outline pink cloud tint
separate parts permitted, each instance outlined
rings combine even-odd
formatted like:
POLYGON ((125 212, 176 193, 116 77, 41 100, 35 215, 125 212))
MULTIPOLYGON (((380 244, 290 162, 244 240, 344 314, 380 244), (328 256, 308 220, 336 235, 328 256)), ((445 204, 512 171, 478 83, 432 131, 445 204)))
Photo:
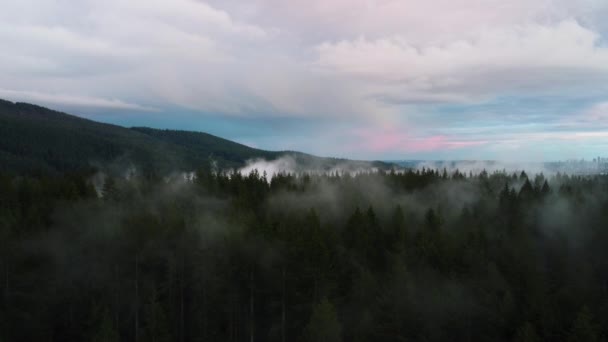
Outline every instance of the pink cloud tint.
POLYGON ((358 130, 354 133, 358 138, 355 149, 363 149, 374 153, 385 152, 410 152, 410 153, 457 149, 485 144, 487 141, 477 140, 459 140, 449 136, 443 135, 435 135, 420 137, 412 136, 405 131, 393 129, 379 130, 368 129, 366 130, 358 130))

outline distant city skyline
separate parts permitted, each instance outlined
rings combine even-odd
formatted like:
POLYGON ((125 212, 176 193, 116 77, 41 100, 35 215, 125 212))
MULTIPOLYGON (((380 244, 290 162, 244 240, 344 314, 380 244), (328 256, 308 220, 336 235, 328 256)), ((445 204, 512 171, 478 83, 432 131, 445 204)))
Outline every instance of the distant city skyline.
POLYGON ((120 125, 203 131, 255 147, 271 150, 296 150, 323 156, 381 160, 489 160, 522 161, 594 160, 608 151, 608 1, 598 0, 483 0, 377 0, 313 0, 305 1, 253 0, 97 1, 5 0, 0 13, 0 98, 38 104, 96 120, 120 125))

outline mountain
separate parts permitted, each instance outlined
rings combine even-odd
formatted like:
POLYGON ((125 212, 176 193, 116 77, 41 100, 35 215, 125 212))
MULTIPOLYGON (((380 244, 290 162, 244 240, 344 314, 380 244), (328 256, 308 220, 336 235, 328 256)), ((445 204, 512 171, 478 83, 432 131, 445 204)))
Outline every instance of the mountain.
POLYGON ((56 173, 82 171, 112 167, 123 168, 132 164, 145 172, 155 172, 160 173, 184 170, 193 170, 208 165, 212 160, 220 169, 243 167, 248 160, 260 158, 268 160, 276 159, 286 155, 292 156, 298 165, 313 165, 317 168, 330 169, 338 165, 348 165, 352 167, 388 167, 386 163, 376 162, 353 161, 342 159, 318 157, 294 151, 267 151, 253 148, 206 133, 185 131, 163 130, 141 127, 129 128, 97 122, 27 103, 15 103, 0 99, 0 172, 23 174, 30 173, 56 173))

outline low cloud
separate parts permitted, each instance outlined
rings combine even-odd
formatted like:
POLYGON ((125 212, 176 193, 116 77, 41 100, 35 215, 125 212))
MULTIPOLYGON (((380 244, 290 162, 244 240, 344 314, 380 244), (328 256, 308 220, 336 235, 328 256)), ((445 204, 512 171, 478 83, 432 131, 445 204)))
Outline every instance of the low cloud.
POLYGON ((404 103, 408 97, 419 98, 426 93, 430 96, 473 97, 486 96, 515 91, 524 87, 530 91, 536 90, 542 93, 559 86, 566 87, 573 82, 597 83, 608 80, 608 49, 600 45, 600 36, 595 32, 582 26, 577 21, 569 20, 548 26, 533 24, 522 27, 482 31, 474 38, 441 43, 413 44, 403 37, 397 36, 372 40, 362 37, 355 40, 343 40, 333 43, 327 42, 316 47, 319 54, 318 66, 368 82, 399 85, 404 103))
POLYGON ((265 174, 271 179, 275 175, 282 173, 294 173, 297 169, 296 161, 293 157, 289 156, 285 156, 274 160, 268 161, 264 159, 257 159, 248 161, 246 166, 237 171, 245 176, 250 174, 251 172, 256 171, 261 174, 265 174))
POLYGON ((138 104, 130 103, 115 99, 109 99, 85 96, 76 96, 61 94, 53 94, 31 91, 23 91, 4 89, 0 88, 0 97, 9 98, 15 101, 32 102, 32 103, 52 105, 60 105, 70 107, 87 107, 107 109, 112 109, 131 110, 152 112, 159 111, 158 109, 151 107, 143 106, 138 104))
MULTIPOLYGON (((595 0, 511 1, 486 0, 328 1, 229 0, 123 1, 80 1, 76 4, 47 0, 8 1, 0 14, 0 74, 0 97, 54 106, 78 108, 85 116, 91 108, 146 111, 159 110, 155 123, 167 127, 189 128, 195 119, 205 123, 205 115, 258 119, 272 135, 248 134, 259 137, 227 136, 259 145, 263 139, 272 139, 272 147, 304 136, 291 149, 326 155, 374 159, 422 153, 473 151, 488 158, 526 146, 534 156, 552 148, 554 142, 566 135, 586 146, 597 145, 593 154, 600 150, 601 103, 605 103, 608 80, 608 50, 605 45, 607 3, 595 0), (554 107, 504 104, 503 99, 542 98, 551 103, 557 98, 569 103, 570 113, 555 115, 554 107), (306 130, 299 126, 280 130, 264 119, 281 120, 297 119, 315 121, 306 130), (587 117, 561 122, 557 117, 572 116, 595 104, 598 109, 587 117), (407 131, 385 133, 385 126, 407 127, 407 131), (181 112, 201 114, 181 121, 175 117, 181 112), (503 106, 502 111, 475 107, 485 105, 503 106), (559 125, 560 135, 543 136, 559 125), (514 133, 524 122, 535 125, 514 133), (481 126, 490 127, 485 133, 475 134, 481 126), (453 112, 449 106, 462 106, 461 112, 453 112), (360 148, 363 142, 370 142, 369 148, 360 148), (377 136, 360 135, 361 130, 377 136)), ((567 156, 589 150, 574 146, 567 156)), ((551 152, 552 160, 564 157, 558 153, 551 152)), ((138 125, 149 124, 142 115, 138 125)))

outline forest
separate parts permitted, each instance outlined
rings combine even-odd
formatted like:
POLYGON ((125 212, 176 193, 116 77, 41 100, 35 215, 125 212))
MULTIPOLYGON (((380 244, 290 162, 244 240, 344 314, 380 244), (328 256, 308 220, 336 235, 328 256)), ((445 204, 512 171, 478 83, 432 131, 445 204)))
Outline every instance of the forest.
POLYGON ((137 164, 139 173, 149 178, 156 174, 168 174, 177 170, 194 170, 207 163, 211 159, 219 168, 226 169, 243 168, 249 160, 259 159, 274 160, 288 155, 305 171, 315 168, 319 169, 340 167, 345 169, 347 164, 354 168, 376 168, 389 169, 391 164, 378 161, 370 162, 316 156, 296 151, 270 151, 253 148, 203 132, 160 129, 154 129, 146 127, 125 127, 98 122, 28 103, 15 103, 0 99, 0 172, 13 175, 35 175, 91 172, 95 169, 107 169, 109 165, 115 165, 119 169, 126 169, 131 164, 137 164))
POLYGON ((177 173, 164 177, 147 174, 91 171, 27 176, 7 173, 0 176, 0 341, 137 341, 525 341, 602 341, 608 334, 608 176, 552 175, 500 172, 474 174, 431 169, 351 173, 245 174, 201 168, 192 177, 177 173))

